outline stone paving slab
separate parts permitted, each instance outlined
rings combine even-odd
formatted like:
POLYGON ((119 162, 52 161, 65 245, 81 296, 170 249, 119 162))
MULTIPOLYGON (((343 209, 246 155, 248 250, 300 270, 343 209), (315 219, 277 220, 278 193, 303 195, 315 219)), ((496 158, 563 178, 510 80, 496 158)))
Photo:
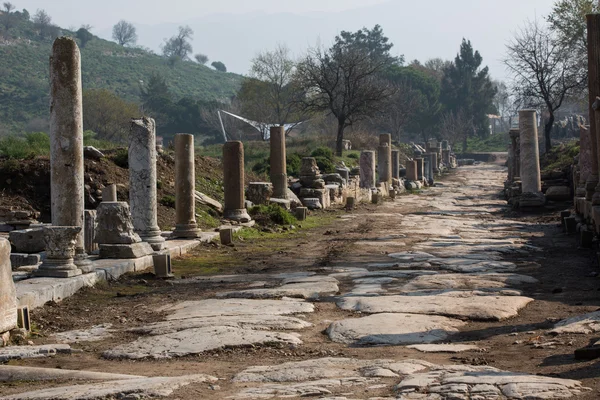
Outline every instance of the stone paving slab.
POLYGON ((417 344, 413 345, 407 346, 407 348, 414 349, 426 353, 459 353, 467 351, 477 351, 481 350, 478 346, 474 345, 462 344, 417 344))
POLYGON ((333 322, 327 329, 327 334, 332 341, 345 344, 366 345, 401 345, 417 343, 430 343, 446 339, 449 335, 458 332, 458 328, 467 324, 462 321, 441 316, 397 313, 381 313, 359 318, 347 319, 333 322))
POLYGON ((205 317, 246 315, 284 315, 306 313, 310 313, 314 312, 314 304, 296 299, 284 299, 278 300, 233 299, 210 299, 194 301, 187 301, 173 305, 162 307, 156 311, 163 311, 170 314, 165 319, 172 320, 205 317))
POLYGON ((11 346, 0 348, 0 362, 4 362, 15 359, 39 358, 43 357, 52 356, 61 353, 67 354, 71 353, 71 347, 67 344, 46 344, 48 345, 28 346, 11 346))
POLYGON ((357 297, 342 297, 337 304, 341 309, 369 313, 409 313, 413 314, 438 315, 463 318, 474 320, 502 320, 516 316, 519 310, 534 300, 528 297, 516 296, 503 296, 485 295, 481 292, 448 292, 432 296, 428 295, 420 296, 397 296, 357 297))
POLYGON ((285 333, 269 331, 264 331, 226 326, 194 328, 167 334, 139 338, 133 342, 121 345, 102 353, 102 357, 109 359, 142 359, 146 358, 163 359, 199 354, 206 351, 229 347, 275 343, 297 346, 303 344, 297 333, 285 333))
POLYGON ((72 343, 89 342, 105 340, 112 337, 112 324, 104 324, 91 327, 92 328, 81 330, 75 330, 57 333, 52 336, 55 339, 60 343, 72 343))
POLYGON ((199 374, 176 377, 153 377, 123 380, 110 381, 83 385, 75 385, 50 388, 3 397, 2 400, 80 400, 117 399, 135 399, 165 397, 170 395, 178 388, 192 383, 213 382, 218 379, 211 376, 199 374))
POLYGON ((418 276, 400 288, 405 292, 425 290, 455 289, 460 290, 489 290, 494 291, 507 288, 511 285, 517 285, 527 283, 538 283, 537 279, 528 276, 516 274, 441 274, 432 276, 418 276))
POLYGON ((263 288, 247 289, 225 292, 217 294, 217 298, 237 298, 260 299, 276 298, 287 297, 309 299, 317 299, 321 297, 333 295, 339 292, 339 288, 337 284, 337 280, 333 281, 325 279, 321 280, 316 279, 313 281, 291 283, 271 288, 263 288))
POLYGON ((600 332, 600 311, 594 312, 572 317, 558 322, 549 333, 557 335, 569 333, 570 334, 587 334, 600 332))
POLYGON ((70 370, 55 368, 43 368, 19 366, 0 365, 0 382, 21 381, 65 380, 111 380, 134 379, 144 378, 141 376, 107 373, 91 371, 70 370))

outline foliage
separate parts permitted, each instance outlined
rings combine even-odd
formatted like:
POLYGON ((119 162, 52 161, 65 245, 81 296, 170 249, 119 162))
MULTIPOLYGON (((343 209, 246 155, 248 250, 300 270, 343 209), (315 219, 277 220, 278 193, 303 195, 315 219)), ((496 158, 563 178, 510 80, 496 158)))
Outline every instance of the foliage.
POLYGON ((463 143, 463 152, 466 152, 468 148, 468 143, 467 138, 474 127, 473 116, 465 114, 463 110, 459 110, 455 112, 449 111, 442 116, 441 127, 441 134, 443 138, 448 140, 452 148, 455 148, 456 143, 462 141, 463 143))
POLYGON ((326 147, 318 147, 311 153, 311 157, 323 157, 332 160, 334 159, 334 155, 332 150, 326 147))
MULTIPOLYGON (((260 175, 268 175, 270 172, 270 159, 268 158, 263 158, 255 163, 252 167, 252 171, 257 174, 260 175)), ((290 173, 289 170, 288 173, 290 173)))
POLYGON ((99 139, 122 143, 126 142, 128 136, 130 123, 131 118, 140 117, 140 112, 137 104, 125 101, 110 91, 105 89, 89 89, 83 91, 83 113, 84 129, 93 131, 97 133, 99 139))
POLYGON ((227 69, 224 63, 220 61, 215 61, 211 63, 211 66, 216 70, 220 72, 227 72, 227 69))
POLYGON ((477 137, 471 137, 467 139, 468 145, 468 150, 471 152, 505 152, 510 141, 508 133, 497 133, 489 136, 485 138, 477 137))
POLYGON ((161 198, 160 203, 166 207, 175 208, 175 206, 176 200, 174 196, 170 195, 166 195, 161 198))
POLYGON ((513 75, 515 88, 528 107, 536 108, 540 106, 544 107, 549 115, 544 127, 545 151, 548 152, 552 148, 551 133, 555 118, 555 113, 563 104, 566 98, 584 87, 584 80, 578 72, 577 62, 566 47, 557 39, 552 31, 535 20, 526 23, 507 46, 507 56, 504 62, 513 75))
POLYGON ((295 152, 293 153, 288 153, 286 157, 286 168, 288 175, 295 176, 299 176, 301 166, 302 162, 302 157, 299 153, 295 152))
POLYGON ((456 114, 461 111, 466 118, 472 118, 474 129, 484 136, 488 131, 489 120, 487 115, 496 113, 493 101, 496 91, 488 74, 488 67, 481 68, 483 59, 479 52, 474 50, 470 41, 463 39, 460 50, 455 59, 444 71, 441 89, 441 100, 446 111, 456 114))
POLYGON ((128 150, 126 149, 118 149, 114 154, 112 157, 113 162, 118 166, 122 168, 128 169, 129 165, 128 164, 128 150))
POLYGON ((13 11, 15 7, 12 3, 8 2, 4 2, 3 5, 3 9, 2 11, 3 13, 0 20, 2 24, 4 27, 4 32, 8 32, 10 30, 14 23, 15 16, 13 12, 11 11, 13 11))
POLYGON ((76 36, 78 40, 79 38, 80 46, 81 48, 85 48, 88 42, 94 38, 94 36, 86 29, 82 27, 76 32, 76 36))
POLYGON ((48 155, 50 151, 50 144, 48 134, 41 132, 35 132, 33 133, 28 133, 22 136, 10 135, 1 139, 0 140, 0 156, 11 159, 28 159, 40 155, 48 155))
POLYGON ((118 23, 113 26, 112 37, 119 45, 124 46, 134 46, 136 43, 138 38, 136 29, 134 25, 124 20, 120 20, 118 23))
POLYGON ((289 212, 278 205, 274 204, 268 205, 258 205, 250 208, 249 212, 252 217, 257 220, 262 219, 266 217, 273 223, 280 225, 291 225, 297 223, 296 218, 289 212))
POLYGON ((163 55, 168 59, 175 60, 184 60, 188 58, 188 54, 192 52, 193 48, 190 42, 193 38, 194 31, 188 26, 180 26, 178 29, 178 33, 169 39, 165 39, 165 42, 162 46, 163 55))
POLYGON ((325 112, 334 116, 337 121, 336 155, 342 156, 344 133, 345 129, 359 121, 380 114, 386 100, 394 93, 390 86, 382 82, 381 75, 394 59, 389 53, 391 46, 381 32, 377 25, 371 32, 365 28, 353 34, 342 32, 330 49, 315 48, 297 66, 297 78, 300 86, 308 95, 302 101, 303 111, 310 113, 320 113, 325 112))
POLYGON ((205 65, 209 60, 208 56, 207 56, 203 54, 196 54, 194 57, 198 63, 205 65))
POLYGON ((336 168, 334 163, 330 158, 319 156, 320 157, 315 157, 315 159, 321 173, 334 173, 336 168))
POLYGON ((53 29, 52 20, 45 10, 39 8, 33 16, 33 21, 34 27, 38 30, 40 38, 44 39, 52 36, 53 29))

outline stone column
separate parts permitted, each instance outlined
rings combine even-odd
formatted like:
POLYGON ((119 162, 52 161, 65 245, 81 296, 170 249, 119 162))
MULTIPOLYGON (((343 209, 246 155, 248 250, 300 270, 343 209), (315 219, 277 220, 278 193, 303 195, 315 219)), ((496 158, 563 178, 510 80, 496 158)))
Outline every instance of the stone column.
POLYGON ((231 220, 242 222, 249 222, 251 219, 245 207, 244 186, 244 153, 242 141, 229 141, 224 144, 223 149, 224 181, 224 218, 231 220))
MULTIPOLYGON (((17 300, 16 291, 12 275, 12 271, 10 258, 11 248, 10 242, 4 238, 0 238, 0 335, 17 327, 17 300)), ((0 345, 2 345, 2 340, 0 340, 0 345)))
POLYGON ((85 218, 84 219, 84 241, 86 253, 90 254, 98 250, 98 246, 95 240, 97 210, 85 210, 84 213, 85 218))
POLYGON ((379 137, 378 158, 378 162, 379 182, 392 183, 392 161, 391 134, 380 134, 379 137))
POLYGON ((450 150, 442 150, 442 161, 446 166, 448 169, 450 166, 450 150))
POLYGON ((597 153, 600 148, 600 138, 598 122, 594 116, 595 112, 593 106, 600 92, 600 14, 589 14, 586 16, 587 24, 588 67, 588 86, 590 126, 589 132, 592 151, 592 168, 586 180, 586 200, 592 200, 592 205, 600 205, 600 197, 599 166, 600 158, 597 153))
POLYGON ((522 192, 520 202, 520 207, 538 207, 545 205, 545 198, 541 191, 541 179, 539 157, 538 132, 537 129, 537 114, 535 110, 519 110, 520 145, 521 172, 522 192))
POLYGON ((424 159, 422 158, 417 158, 413 160, 416 162, 417 170, 417 180, 422 181, 424 176, 424 159))
POLYGON ((512 144, 509 144, 508 147, 507 163, 508 171, 508 177, 507 181, 512 183, 513 179, 513 174, 514 154, 514 150, 512 144))
POLYGON ((391 151, 392 161, 392 178, 395 179, 400 179, 400 151, 398 150, 393 150, 391 151))
POLYGON ((375 151, 365 150, 361 152, 360 159, 360 187, 362 188, 369 189, 374 188, 376 183, 375 172, 376 171, 375 164, 375 151))
POLYGON ((162 236, 157 220, 157 187, 155 122, 150 118, 144 117, 139 119, 132 119, 129 140, 129 160, 130 204, 135 232, 139 234, 142 240, 150 244, 155 251, 161 250, 165 240, 162 236))
POLYGON ((417 170, 417 162, 414 160, 408 160, 406 164, 406 179, 409 181, 415 181, 415 183, 418 179, 417 170))
POLYGON ((195 169, 194 146, 194 136, 191 134, 177 134, 175 137, 175 174, 176 206, 176 226, 171 237, 176 238, 195 238, 199 237, 201 232, 198 228, 195 217, 195 169))
MULTIPOLYGON (((432 154, 433 170, 434 174, 438 174, 440 173, 439 166, 439 159, 438 155, 439 155, 437 151, 434 152, 430 154, 432 154)), ((437 150, 437 149, 438 148, 434 149, 437 150)))
MULTIPOLYGON (((587 189, 587 181, 591 172, 593 162, 592 157, 591 136, 588 127, 581 125, 580 128, 580 143, 579 164, 578 162, 579 179, 573 184, 576 186, 575 197, 586 198, 588 200, 592 199, 594 191, 590 190, 591 198, 587 198, 588 193, 587 189)), ((595 186, 590 189, 595 189, 595 186)))
POLYGON ((442 151, 447 150, 449 150, 449 142, 447 140, 443 140, 441 143, 441 149, 442 151))
POLYGON ((286 147, 285 130, 282 126, 270 127, 270 177, 273 184, 273 198, 287 199, 288 197, 287 191, 288 187, 287 182, 286 155, 286 147))
POLYGON ((435 153, 427 153, 426 156, 428 160, 428 181, 429 185, 433 185, 435 180, 435 174, 434 170, 435 164, 437 161, 437 157, 435 153))
POLYGON ((118 201, 117 194, 117 189, 115 184, 112 184, 107 186, 102 189, 102 202, 114 202, 118 201))
POLYGON ((93 270, 84 248, 84 171, 81 64, 79 48, 73 38, 61 37, 54 42, 50 59, 50 149, 51 179, 51 212, 52 224, 56 226, 76 226, 81 228, 76 238, 76 264, 86 272, 93 270))
POLYGON ((520 133, 519 129, 510 129, 509 134, 511 141, 511 145, 513 150, 512 167, 511 166, 512 174, 512 181, 519 180, 520 178, 520 146, 519 139, 520 133))

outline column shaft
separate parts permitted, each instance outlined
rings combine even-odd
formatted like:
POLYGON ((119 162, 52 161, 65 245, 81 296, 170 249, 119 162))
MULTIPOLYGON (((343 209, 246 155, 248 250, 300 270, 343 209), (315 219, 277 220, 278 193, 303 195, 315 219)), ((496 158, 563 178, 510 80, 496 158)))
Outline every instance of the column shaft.
POLYGON ((190 134, 177 134, 175 137, 175 178, 176 200, 176 226, 172 236, 175 238, 194 238, 199 237, 200 233, 197 226, 195 215, 195 170, 194 147, 194 136, 190 134))

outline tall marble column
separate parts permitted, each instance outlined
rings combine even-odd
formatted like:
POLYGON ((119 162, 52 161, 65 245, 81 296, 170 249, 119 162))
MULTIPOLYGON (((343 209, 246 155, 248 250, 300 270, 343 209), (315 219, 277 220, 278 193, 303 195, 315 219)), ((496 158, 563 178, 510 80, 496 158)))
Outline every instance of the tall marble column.
POLYGON ((194 147, 194 136, 191 134, 177 134, 175 137, 175 169, 176 211, 176 226, 171 237, 176 238, 195 238, 199 237, 201 233, 197 225, 195 214, 195 170, 194 147))
POLYGON ((142 240, 150 244, 155 251, 161 250, 165 240, 161 235, 161 231, 158 225, 157 214, 157 195, 156 142, 155 121, 151 118, 144 117, 139 119, 132 119, 129 140, 129 158, 130 206, 134 229, 138 233, 142 240))
POLYGON ((245 177, 243 143, 240 141, 229 141, 224 144, 223 149, 224 183, 224 218, 241 222, 249 222, 251 219, 245 207, 244 182, 245 177))
POLYGON ((54 42, 50 59, 50 153, 51 175, 51 217, 53 226, 74 226, 82 228, 76 235, 75 254, 75 263, 79 268, 65 273, 65 277, 75 275, 93 270, 91 263, 87 258, 84 246, 84 172, 81 61, 79 48, 73 38, 61 37, 54 42))
POLYGON ((374 151, 365 150, 361 152, 359 163, 360 171, 360 188, 370 189, 375 187, 376 182, 375 173, 376 173, 375 160, 376 159, 374 151))
POLYGON ((283 126, 270 127, 270 176, 273 187, 273 193, 272 197, 283 199, 288 199, 287 189, 288 189, 287 179, 286 156, 286 145, 285 130, 283 126))
POLYGON ((422 181, 424 176, 424 159, 419 157, 420 158, 415 158, 414 161, 416 162, 417 168, 417 180, 422 181))
POLYGON ((377 159, 378 164, 379 182, 391 184, 392 180, 392 163, 391 134, 379 134, 378 161, 377 159))
POLYGON ((541 178, 539 156, 539 152, 537 122, 537 114, 535 110, 519 110, 520 145, 521 172, 522 192, 520 199, 520 207, 538 207, 545 205, 545 197, 541 192, 541 178))
POLYGON ((600 171, 598 151, 600 148, 600 134, 597 132, 600 127, 595 117, 595 111, 593 106, 600 92, 600 14, 586 14, 587 28, 588 64, 588 86, 590 126, 589 132, 592 149, 592 168, 586 180, 586 200, 592 200, 592 205, 600 205, 600 192, 599 171, 600 171))
POLYGON ((395 179, 400 179, 400 151, 398 150, 394 150, 394 148, 391 152, 392 156, 392 178, 395 179))

